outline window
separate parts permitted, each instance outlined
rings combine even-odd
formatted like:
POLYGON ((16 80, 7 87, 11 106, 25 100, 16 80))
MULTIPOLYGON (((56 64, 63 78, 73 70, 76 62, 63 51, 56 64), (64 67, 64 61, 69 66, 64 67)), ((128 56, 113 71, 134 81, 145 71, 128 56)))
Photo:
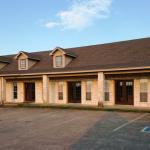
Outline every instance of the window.
POLYGON ((146 79, 141 79, 140 82, 140 102, 147 102, 147 101, 148 93, 147 95, 148 89, 148 80, 146 79))
POLYGON ((91 100, 91 81, 87 81, 86 84, 86 100, 91 100))
POLYGON ((26 59, 21 59, 20 62, 20 69, 26 69, 26 59))
POLYGON ((58 85, 58 98, 59 100, 63 100, 63 82, 59 82, 58 85))
POLYGON ((56 67, 62 67, 62 56, 56 56, 55 59, 55 63, 56 67))
POLYGON ((109 101, 109 81, 107 80, 105 80, 105 101, 109 101))
POLYGON ((17 82, 13 82, 13 98, 16 99, 17 99, 18 95, 17 92, 18 94, 17 90, 18 92, 17 82))
MULTIPOLYGON (((127 96, 132 96, 133 94, 133 82, 132 81, 128 81, 127 83, 126 81, 126 93, 129 95, 127 96)), ((127 98, 128 100, 128 97, 127 98)))

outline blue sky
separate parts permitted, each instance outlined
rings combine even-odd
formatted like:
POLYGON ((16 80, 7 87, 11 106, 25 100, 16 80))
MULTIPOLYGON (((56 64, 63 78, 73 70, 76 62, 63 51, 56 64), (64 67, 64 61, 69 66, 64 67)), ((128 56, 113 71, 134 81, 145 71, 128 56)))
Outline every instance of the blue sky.
POLYGON ((80 46, 97 44, 138 38, 149 37, 150 35, 150 0, 0 0, 0 55, 15 53, 22 50, 30 52, 32 51, 47 50, 52 49, 58 46, 66 48, 69 47, 75 47, 80 46))

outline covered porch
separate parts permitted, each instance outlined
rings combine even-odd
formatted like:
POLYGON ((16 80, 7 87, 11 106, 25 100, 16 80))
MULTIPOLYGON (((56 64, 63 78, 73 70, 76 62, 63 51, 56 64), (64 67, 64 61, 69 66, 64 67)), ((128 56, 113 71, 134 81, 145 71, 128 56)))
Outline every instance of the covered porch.
POLYGON ((7 103, 22 103, 27 102, 39 104, 72 104, 81 105, 79 104, 86 105, 97 106, 99 102, 106 106, 113 106, 122 105, 138 107, 150 107, 150 72, 128 72, 103 72, 71 74, 47 75, 32 76, 28 76, 0 77, 0 101, 3 101, 7 103))

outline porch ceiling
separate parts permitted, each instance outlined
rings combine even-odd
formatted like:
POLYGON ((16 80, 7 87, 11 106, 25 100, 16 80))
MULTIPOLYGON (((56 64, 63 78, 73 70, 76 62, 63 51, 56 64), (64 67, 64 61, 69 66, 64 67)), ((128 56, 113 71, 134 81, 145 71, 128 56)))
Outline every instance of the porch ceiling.
POLYGON ((124 78, 124 80, 129 79, 137 79, 146 78, 150 78, 150 72, 146 72, 148 73, 132 73, 118 74, 106 74, 105 77, 106 79, 110 79, 119 80, 119 79, 123 80, 124 78))
POLYGON ((53 77, 55 76, 51 77, 50 76, 50 80, 78 80, 91 79, 97 79, 98 76, 96 75, 83 75, 79 76, 59 76, 53 77))

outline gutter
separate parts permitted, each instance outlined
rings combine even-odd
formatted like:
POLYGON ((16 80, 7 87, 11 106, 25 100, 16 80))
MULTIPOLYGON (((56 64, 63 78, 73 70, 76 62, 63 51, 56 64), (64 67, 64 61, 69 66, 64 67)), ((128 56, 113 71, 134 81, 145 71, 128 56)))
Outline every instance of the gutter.
MULTIPOLYGON (((72 71, 56 72, 49 72, 37 73, 33 73, 17 74, 1 74, 0 77, 9 76, 27 76, 42 75, 57 75, 62 74, 60 75, 65 74, 69 74, 84 73, 82 74, 87 73, 93 73, 104 72, 104 74, 110 74, 106 72, 110 72, 123 71, 141 70, 146 69, 150 69, 150 66, 145 66, 147 67, 139 67, 123 68, 107 69, 102 69, 90 70, 76 71, 72 71)), ((145 71, 142 72, 150 72, 150 70, 148 71, 145 70, 145 71)), ((138 71, 136 72, 134 73, 136 73, 140 72, 138 71)))

